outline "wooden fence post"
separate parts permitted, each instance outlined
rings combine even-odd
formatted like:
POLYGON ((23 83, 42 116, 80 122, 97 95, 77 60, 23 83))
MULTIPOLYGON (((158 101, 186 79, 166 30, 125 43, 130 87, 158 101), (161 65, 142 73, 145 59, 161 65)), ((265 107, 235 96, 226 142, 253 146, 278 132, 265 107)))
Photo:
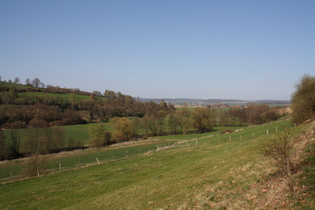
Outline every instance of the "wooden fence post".
POLYGON ((97 158, 96 159, 99 166, 100 164, 99 159, 97 158))
POLYGON ((59 162, 59 167, 61 173, 62 171, 61 162, 60 164, 59 162))

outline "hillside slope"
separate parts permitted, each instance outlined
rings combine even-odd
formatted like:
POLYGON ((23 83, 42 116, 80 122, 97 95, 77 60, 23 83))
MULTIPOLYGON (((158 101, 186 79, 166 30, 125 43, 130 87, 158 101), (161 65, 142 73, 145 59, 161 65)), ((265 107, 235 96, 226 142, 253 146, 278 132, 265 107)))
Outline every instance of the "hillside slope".
MULTIPOLYGON (((287 201, 286 197, 288 190, 287 182, 285 178, 278 179, 271 176, 276 170, 272 165, 270 160, 263 157, 260 151, 261 143, 274 135, 264 135, 254 138, 246 138, 209 144, 207 142, 213 137, 205 138, 196 145, 188 144, 155 152, 151 152, 125 159, 78 170, 70 171, 14 183, 1 185, 0 209, 41 209, 45 208, 54 209, 66 208, 73 209, 87 209, 91 208, 114 209, 154 209, 158 208, 167 209, 183 208, 218 209, 222 208, 235 209, 264 209, 280 207, 284 205, 282 201, 287 201)), ((296 135, 300 134, 311 126, 307 124, 296 128, 296 135)), ((236 132, 235 136, 245 134, 241 132, 250 133, 250 130, 236 132)), ((303 145, 305 141, 301 140, 296 144, 303 145)), ((264 131, 267 125, 263 125, 260 130, 264 131)), ((259 126, 250 129, 259 130, 259 126)), ((273 127, 272 123, 268 125, 273 127)))

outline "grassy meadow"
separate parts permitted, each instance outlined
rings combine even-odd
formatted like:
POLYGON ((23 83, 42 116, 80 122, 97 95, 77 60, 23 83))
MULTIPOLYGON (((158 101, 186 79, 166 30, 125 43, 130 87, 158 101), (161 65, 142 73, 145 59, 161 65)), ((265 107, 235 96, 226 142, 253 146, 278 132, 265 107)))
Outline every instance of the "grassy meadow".
MULTIPOLYGON (((160 149, 165 147, 165 148, 176 145, 183 146, 197 145, 206 143, 212 145, 214 144, 243 139, 248 139, 264 135, 266 135, 266 129, 268 129, 270 134, 276 131, 277 126, 279 130, 283 129, 282 126, 289 126, 288 121, 280 121, 275 123, 252 127, 253 128, 241 127, 215 127, 212 132, 199 134, 177 135, 160 136, 143 141, 134 141, 127 143, 116 144, 108 147, 93 149, 82 150, 74 152, 65 152, 54 155, 54 154, 46 156, 50 159, 46 167, 49 172, 54 172, 59 171, 59 165, 60 163, 65 170, 70 170, 90 164, 96 164, 96 158, 103 162, 107 162, 116 159, 126 158, 126 151, 128 151, 128 157, 160 149), (229 134, 220 134, 225 130, 234 130, 239 131, 229 134)), ((18 179, 20 178, 23 165, 20 160, 14 160, 7 164, 2 164, 0 167, 0 181, 7 181, 11 179, 18 179)), ((88 124, 82 125, 63 126, 63 128, 67 137, 71 137, 75 139, 81 139, 86 144, 89 138, 88 133, 88 124)), ((109 131, 111 129, 109 123, 104 123, 109 131)), ((22 129, 22 136, 25 131, 27 129, 22 129)))
MULTIPOLYGON (((61 127, 64 132, 65 141, 67 142, 70 139, 68 138, 72 138, 76 140, 81 140, 83 144, 83 145, 87 145, 89 137, 88 131, 89 127, 92 124, 80 124, 82 125, 77 125, 61 126, 61 127)), ((21 137, 23 143, 23 137, 24 139, 27 134, 27 131, 30 129, 19 129, 19 134, 21 137)), ((5 136, 6 134, 7 139, 10 139, 11 137, 11 131, 9 130, 4 130, 5 136)), ((106 128, 111 129, 109 123, 104 123, 106 124, 106 128)), ((21 152, 25 152, 23 150, 23 144, 21 147, 21 152)))
MULTIPOLYGON (((280 121, 259 126, 239 128, 237 132, 226 134, 220 134, 223 129, 218 129, 213 132, 202 134, 167 136, 149 139, 145 141, 133 142, 115 145, 107 148, 86 150, 68 154, 51 156, 47 169, 55 167, 55 172, 48 175, 0 185, 0 209, 58 209, 62 208, 75 209, 155 209, 159 208, 166 209, 187 208, 208 209, 212 208, 219 209, 248 209, 261 208, 266 209, 274 207, 272 203, 267 203, 269 194, 260 188, 267 176, 274 173, 275 169, 271 164, 269 160, 263 157, 260 150, 262 142, 275 135, 276 129, 280 130, 291 124, 287 121, 280 121), (91 163, 90 167, 80 167, 77 161, 91 163), (65 172, 58 172, 59 162, 65 167, 65 172), (100 160, 101 165, 96 163, 96 158, 100 160), (125 151, 129 152, 127 159, 125 151), (115 160, 111 159, 114 154, 115 160)), ((13 167, 24 161, 13 161, 6 166, 2 164, 0 168, 13 167)), ((301 132, 307 125, 295 129, 297 133, 301 132)))
MULTIPOLYGON (((25 93, 19 93, 19 97, 30 97, 28 98, 36 97, 49 97, 53 98, 58 97, 62 98, 64 100, 70 100, 71 96, 70 93, 54 93, 36 92, 29 92, 25 93)), ((76 99, 81 100, 85 100, 90 99, 90 96, 77 94, 74 94, 75 98, 76 99)))
POLYGON ((7 88, 23 89, 28 89, 33 88, 27 85, 12 83, 1 81, 0 82, 0 88, 4 87, 7 88))
MULTIPOLYGON (((67 142, 70 139, 68 138, 72 138, 76 140, 81 140, 83 145, 87 145, 88 144, 89 136, 89 132, 88 132, 90 124, 92 123, 88 124, 70 125, 64 126, 60 126, 64 132, 65 141, 67 142)), ((21 137, 21 139, 25 138, 26 135, 29 128, 25 129, 21 129, 19 130, 21 137)), ((104 122, 105 128, 109 131, 111 131, 111 126, 109 122, 104 122)), ((7 138, 10 138, 10 130, 4 130, 4 132, 7 138)), ((23 148, 22 146, 22 151, 20 152, 23 152, 23 148)))
MULTIPOLYGON (((19 93, 19 97, 30 97, 28 98, 37 97, 45 97, 56 98, 56 97, 60 98, 64 100, 70 100, 71 98, 71 94, 69 93, 54 93, 36 92, 27 92, 25 93, 19 93)), ((75 94, 74 95, 74 99, 79 101, 82 100, 89 100, 90 98, 90 96, 89 95, 75 94)), ((97 96, 95 97, 99 100, 106 100, 106 98, 97 96)))

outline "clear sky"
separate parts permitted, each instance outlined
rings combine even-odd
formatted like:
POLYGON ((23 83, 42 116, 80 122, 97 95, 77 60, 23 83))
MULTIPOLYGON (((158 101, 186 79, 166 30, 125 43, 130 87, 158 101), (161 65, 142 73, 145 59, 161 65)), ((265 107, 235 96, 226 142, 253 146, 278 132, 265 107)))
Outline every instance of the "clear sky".
POLYGON ((290 99, 294 86, 304 74, 315 75, 315 0, 192 0, 188 1, 182 0, 83 0, 0 0, 0 75, 3 81, 19 77, 23 84, 27 78, 33 79, 37 77, 46 84, 89 91, 97 90, 103 93, 107 89, 121 92, 135 97, 158 98, 178 98, 182 97, 207 99, 212 98, 253 100, 264 99, 290 99))

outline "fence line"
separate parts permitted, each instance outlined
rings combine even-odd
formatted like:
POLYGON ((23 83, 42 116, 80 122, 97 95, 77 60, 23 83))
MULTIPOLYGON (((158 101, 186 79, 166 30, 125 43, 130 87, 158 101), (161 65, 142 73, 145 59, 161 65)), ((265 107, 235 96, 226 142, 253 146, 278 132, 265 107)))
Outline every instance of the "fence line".
MULTIPOLYGON (((85 163, 78 160, 78 164, 75 164, 68 167, 63 166, 61 162, 59 164, 59 168, 55 168, 47 169, 48 172, 44 174, 49 174, 58 172, 64 172, 70 170, 75 170, 75 169, 87 167, 95 165, 105 164, 114 161, 122 160, 127 158, 146 153, 144 150, 142 154, 140 148, 139 150, 138 148, 138 153, 136 153, 129 155, 127 150, 126 153, 125 157, 122 155, 118 155, 118 157, 121 156, 121 158, 116 158, 115 155, 116 153, 111 156, 113 157, 106 160, 104 159, 103 158, 102 163, 99 158, 94 159, 94 162, 88 161, 90 162, 85 163)), ((184 146, 190 146, 194 145, 192 141, 195 141, 195 145, 198 146, 203 145, 202 142, 209 142, 210 146, 211 142, 216 143, 220 143, 220 135, 216 135, 218 136, 217 140, 210 137, 214 137, 214 135, 207 135, 209 136, 205 136, 189 140, 185 140, 182 142, 179 141, 169 142, 168 147, 164 144, 164 147, 157 144, 157 148, 156 152, 162 149, 171 148, 171 146, 181 146, 182 143, 184 143, 183 147, 184 146), (200 140, 200 143, 197 141, 200 140)), ((276 133, 280 131, 280 130, 276 125, 275 129, 266 129, 265 131, 261 130, 262 135, 268 135, 276 133)), ((253 133, 252 134, 244 135, 239 135, 239 139, 240 141, 248 139, 255 138, 259 136, 261 136, 256 133, 257 134, 253 133)), ((3 182, 1 180, 5 180, 9 179, 13 180, 16 178, 21 176, 19 175, 15 175, 11 172, 10 171, 7 178, 1 178, 0 183, 1 182, 3 182)), ((232 134, 232 135, 229 136, 227 141, 232 141, 232 136, 236 136, 232 134)), ((148 152, 154 152, 154 150, 151 150, 151 146, 147 151, 148 152)), ((37 176, 40 176, 39 171, 37 171, 37 176)))

